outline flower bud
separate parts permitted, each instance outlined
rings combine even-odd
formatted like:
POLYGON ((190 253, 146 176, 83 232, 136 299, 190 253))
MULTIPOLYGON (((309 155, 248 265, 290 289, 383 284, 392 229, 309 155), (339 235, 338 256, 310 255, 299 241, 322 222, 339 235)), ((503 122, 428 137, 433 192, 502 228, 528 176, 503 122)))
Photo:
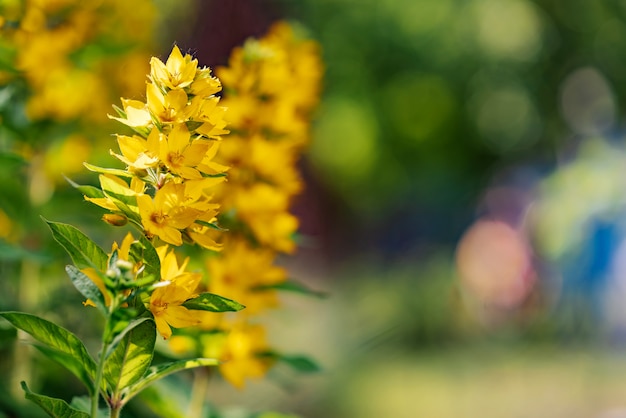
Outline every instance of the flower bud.
POLYGON ((127 217, 123 215, 119 214, 104 214, 102 218, 103 221, 111 225, 116 226, 124 226, 128 221, 127 217))

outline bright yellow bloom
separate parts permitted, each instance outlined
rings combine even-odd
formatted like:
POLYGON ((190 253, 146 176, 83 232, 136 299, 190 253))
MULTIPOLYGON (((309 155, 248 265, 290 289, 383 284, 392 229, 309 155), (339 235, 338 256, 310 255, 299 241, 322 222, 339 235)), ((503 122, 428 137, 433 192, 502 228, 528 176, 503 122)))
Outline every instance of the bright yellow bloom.
POLYGON ((182 245, 182 236, 180 231, 188 227, 202 214, 201 210, 191 207, 185 197, 185 185, 169 182, 156 192, 154 199, 147 195, 141 195, 137 196, 137 203, 143 226, 147 233, 157 236, 167 243, 178 246, 182 245))
POLYGON ((206 261, 210 279, 209 286, 209 291, 237 301, 245 305, 246 309, 243 314, 255 314, 267 308, 275 307, 278 303, 276 291, 271 289, 263 289, 264 286, 269 286, 284 282, 288 278, 285 269, 273 265, 275 258, 275 253, 267 249, 254 248, 241 239, 232 239, 227 241, 226 250, 218 257, 209 257, 206 261))
POLYGON ((131 137, 123 135, 117 135, 117 140, 122 156, 111 152, 112 154, 127 165, 130 172, 135 172, 155 167, 159 164, 159 159, 158 154, 160 146, 160 142, 165 141, 165 136, 155 129, 153 129, 146 139, 136 135, 131 137))
POLYGON ((130 127, 141 127, 150 128, 154 125, 147 105, 140 101, 121 98, 124 113, 126 114, 126 117, 114 117, 110 115, 107 117, 118 121, 130 127))
POLYGON ((201 324, 201 318, 193 311, 189 310, 181 304, 197 295, 196 290, 201 279, 201 274, 188 272, 185 271, 188 262, 187 258, 179 267, 174 250, 168 252, 167 245, 157 249, 161 262, 161 281, 164 285, 156 288, 151 295, 148 308, 152 312, 158 331, 164 339, 168 339, 172 333, 171 327, 180 328, 201 324))
POLYGON ((234 193, 232 201, 232 207, 236 208, 238 217, 243 220, 253 233, 255 238, 262 244, 279 251, 291 254, 295 249, 295 243, 292 238, 298 227, 298 219, 288 212, 289 202, 289 196, 281 191, 263 183, 259 183, 247 188, 238 188, 234 193))
POLYGON ((169 134, 166 141, 162 141, 159 150, 159 158, 171 172, 185 179, 201 179, 202 175, 196 167, 202 162, 209 148, 209 143, 201 140, 190 141, 190 134, 185 125, 182 124, 174 126, 169 134))
POLYGON ((196 75, 197 65, 197 59, 192 59, 190 55, 182 55, 179 48, 175 45, 165 64, 157 58, 153 57, 150 62, 151 68, 151 75, 152 81, 156 84, 161 84, 171 89, 181 88, 189 86, 193 81, 196 75))
POLYGON ((203 340, 205 348, 203 354, 207 357, 218 358, 223 361, 219 367, 220 371, 224 378, 237 388, 243 388, 247 378, 260 378, 264 376, 272 363, 270 359, 260 356, 269 349, 266 340, 265 329, 259 325, 238 324, 232 328, 227 335, 219 334, 207 335, 203 340))

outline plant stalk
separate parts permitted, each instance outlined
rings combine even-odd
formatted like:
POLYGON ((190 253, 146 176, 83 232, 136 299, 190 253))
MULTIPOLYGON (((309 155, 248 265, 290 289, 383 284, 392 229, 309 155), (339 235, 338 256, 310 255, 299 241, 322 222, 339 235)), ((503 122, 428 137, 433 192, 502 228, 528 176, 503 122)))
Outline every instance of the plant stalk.
POLYGON ((203 413, 207 391, 208 391, 210 374, 207 367, 201 367, 193 370, 194 379, 193 380, 192 388, 187 416, 191 418, 199 418, 203 417, 203 413))

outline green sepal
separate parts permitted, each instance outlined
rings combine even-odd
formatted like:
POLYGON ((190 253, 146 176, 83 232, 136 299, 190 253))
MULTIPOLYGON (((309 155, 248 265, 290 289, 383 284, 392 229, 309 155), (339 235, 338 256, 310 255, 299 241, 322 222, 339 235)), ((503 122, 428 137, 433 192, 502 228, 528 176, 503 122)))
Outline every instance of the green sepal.
POLYGON ((314 296, 320 298, 324 298, 328 297, 328 294, 324 292, 313 290, 303 284, 292 279, 288 279, 280 283, 268 285, 257 286, 252 290, 257 290, 261 291, 266 290, 275 290, 292 292, 307 295, 314 296))
POLYGON ((115 349, 106 360, 104 366, 104 377, 110 388, 112 393, 119 393, 126 388, 141 380, 151 363, 154 351, 154 347, 156 340, 156 326, 153 320, 148 320, 134 324, 133 328, 126 332, 123 338, 120 340, 115 349))
MULTIPOLYGON (((160 259, 156 250, 150 240, 148 240, 143 234, 139 240, 132 243, 130 247, 130 256, 136 261, 142 261, 144 268, 142 275, 142 277, 147 276, 153 277, 153 281, 159 280, 161 270, 160 263, 160 259)), ((152 283, 142 283, 142 286, 152 283)))
POLYGON ((105 299, 102 293, 95 283, 84 273, 74 266, 70 265, 66 265, 66 271, 76 289, 85 297, 94 303, 96 307, 103 315, 107 316, 107 308, 105 303, 105 299))
MULTIPOLYGON (((94 360, 89 354, 81 340, 69 331, 51 322, 30 314, 18 312, 0 312, 0 315, 8 321, 15 327, 27 333, 37 340, 61 355, 51 358, 57 361, 62 360, 61 364, 78 377, 81 381, 88 389, 92 394, 94 389, 93 379, 95 375, 96 365, 94 360)), ((47 355, 45 348, 42 352, 47 355)))
POLYGON ((211 293, 203 293, 195 298, 186 301, 182 305, 188 309, 193 310, 198 310, 216 312, 234 312, 239 311, 245 308, 245 306, 233 300, 211 293))
POLYGON ((21 381, 21 386, 25 393, 25 398, 33 402, 43 409, 51 418, 90 418, 90 415, 71 406, 68 403, 61 399, 53 398, 31 392, 25 382, 21 381))
POLYGON ((321 371, 321 368, 315 361, 308 357, 303 355, 287 355, 273 351, 267 351, 256 354, 260 357, 283 363, 289 366, 295 370, 302 373, 315 373, 321 371))
POLYGON ((72 225, 48 221, 42 217, 42 218, 48 225, 52 232, 53 238, 67 251, 75 265, 80 269, 88 267, 92 267, 101 272, 106 269, 108 257, 104 251, 88 237, 72 225))
POLYGON ((220 364, 219 360, 206 358, 195 358, 197 359, 183 360, 151 366, 141 380, 140 380, 128 389, 128 394, 124 400, 128 400, 156 381, 170 374, 183 370, 208 366, 216 366, 220 364))

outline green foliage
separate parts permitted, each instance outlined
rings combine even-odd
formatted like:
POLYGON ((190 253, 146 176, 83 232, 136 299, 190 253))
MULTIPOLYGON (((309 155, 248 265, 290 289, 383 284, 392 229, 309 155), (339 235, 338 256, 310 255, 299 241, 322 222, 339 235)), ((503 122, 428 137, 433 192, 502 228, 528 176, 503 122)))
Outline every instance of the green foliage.
POLYGON ((197 297, 187 301, 182 305, 191 310, 199 310, 215 312, 233 312, 241 310, 245 308, 242 304, 227 298, 211 293, 202 293, 197 297))
POLYGON ((25 382, 21 382, 22 389, 25 391, 25 398, 39 405, 51 418, 90 418, 89 414, 86 413, 74 408, 61 399, 52 398, 34 393, 29 389, 25 382))
POLYGON ((156 338, 156 327, 153 321, 149 320, 136 323, 133 328, 127 331, 115 349, 105 361, 104 370, 104 375, 106 380, 109 385, 111 393, 120 393, 124 389, 140 381, 142 377, 150 365, 153 355, 156 338))
POLYGON ((100 290, 90 278, 73 265, 66 266, 66 271, 77 290, 84 296, 96 305, 96 308, 104 315, 106 315, 107 309, 105 305, 105 299, 100 290))
POLYGON ((107 265, 108 257, 104 251, 88 237, 72 225, 48 221, 44 219, 52 232, 54 239, 68 252, 74 263, 79 269, 91 267, 99 271, 105 270, 107 265))
POLYGON ((168 375, 180 371, 199 367, 216 366, 220 363, 217 359, 201 358, 195 358, 197 359, 183 360, 161 364, 150 367, 144 377, 134 385, 129 388, 127 398, 125 399, 129 399, 150 385, 162 378, 168 375))
POLYGON ((33 315, 19 312, 0 312, 0 315, 11 323, 15 327, 24 331, 41 343, 45 344, 45 348, 39 347, 40 351, 49 356, 54 360, 59 362, 80 379, 91 393, 94 389, 93 379, 95 375, 96 365, 93 359, 87 351, 81 340, 76 337, 73 333, 53 323, 33 315))

